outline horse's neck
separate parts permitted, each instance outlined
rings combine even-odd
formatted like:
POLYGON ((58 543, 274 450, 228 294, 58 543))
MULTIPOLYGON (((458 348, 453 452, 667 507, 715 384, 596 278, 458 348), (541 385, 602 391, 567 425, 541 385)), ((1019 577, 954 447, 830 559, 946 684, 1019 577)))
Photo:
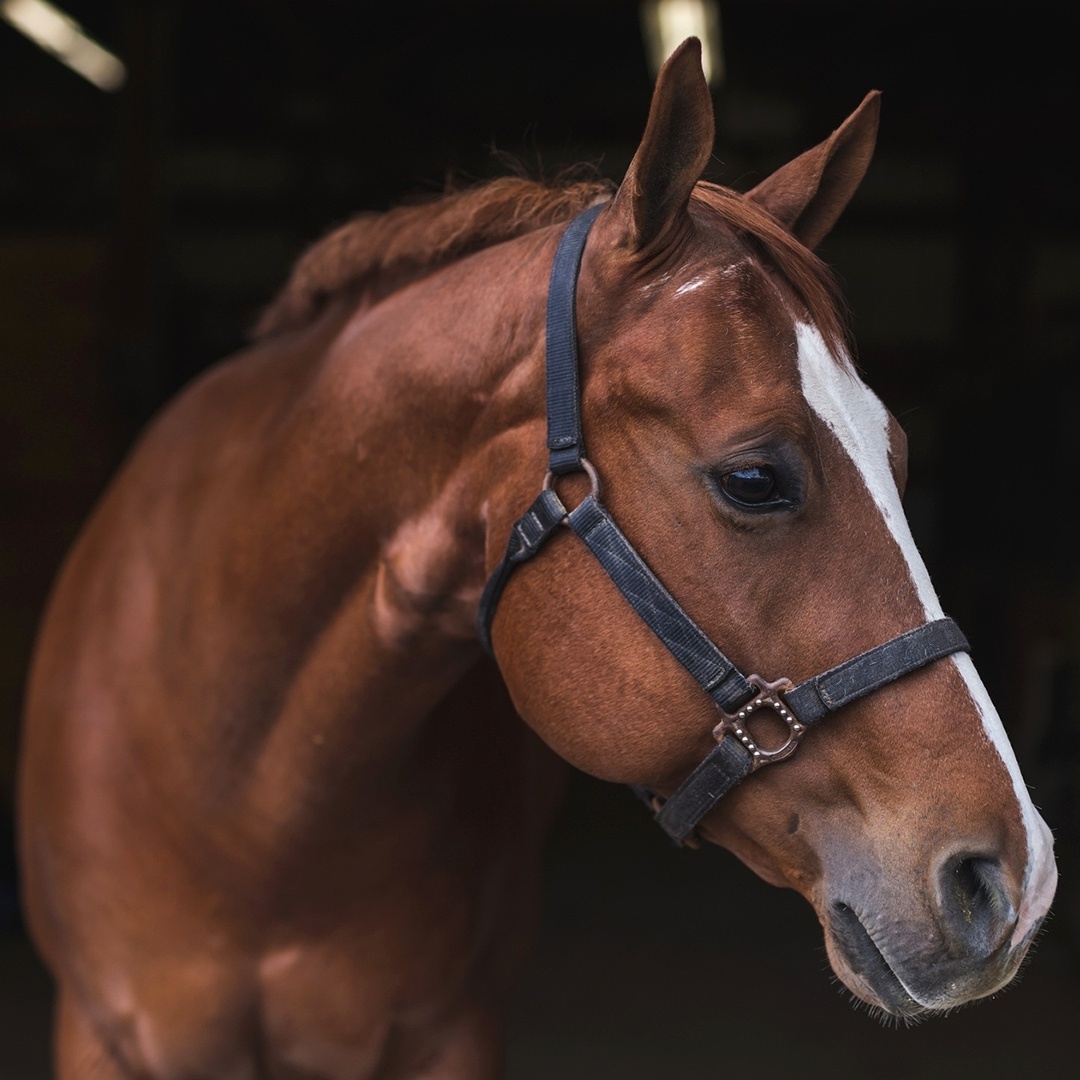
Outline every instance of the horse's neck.
POLYGON ((431 710, 478 657, 474 618, 484 578, 486 479, 507 411, 520 427, 526 397, 539 420, 542 410, 539 351, 543 296, 523 269, 508 271, 491 252, 402 293, 349 320, 292 405, 274 422, 231 506, 221 548, 206 554, 190 586, 212 583, 200 602, 226 623, 213 638, 241 644, 229 671, 234 707, 222 714, 235 761, 249 770, 246 785, 265 822, 311 803, 311 789, 318 788, 320 804, 335 791, 376 786, 403 763, 431 710), (533 314, 506 310, 516 275, 527 283, 533 314), (239 602, 223 613, 217 603, 223 579, 239 602))

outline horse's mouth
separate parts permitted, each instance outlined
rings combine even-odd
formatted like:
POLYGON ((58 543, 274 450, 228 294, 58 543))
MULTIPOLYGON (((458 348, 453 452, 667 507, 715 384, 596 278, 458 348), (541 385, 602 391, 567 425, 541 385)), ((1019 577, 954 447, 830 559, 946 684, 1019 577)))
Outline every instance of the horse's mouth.
POLYGON ((854 910, 846 904, 839 902, 832 906, 830 924, 832 935, 851 971, 877 999, 873 1004, 898 1017, 913 1018, 931 1011, 912 996, 891 967, 854 910))

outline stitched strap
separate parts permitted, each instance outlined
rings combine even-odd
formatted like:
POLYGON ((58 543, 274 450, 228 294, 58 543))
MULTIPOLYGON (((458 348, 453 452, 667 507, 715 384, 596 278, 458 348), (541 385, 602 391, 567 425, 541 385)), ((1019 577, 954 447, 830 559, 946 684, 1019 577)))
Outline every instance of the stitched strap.
MULTIPOLYGON (((590 229, 606 204, 599 204, 586 210, 573 219, 559 240, 549 279, 546 322, 546 377, 547 441, 550 471, 556 475, 581 470, 584 448, 582 432, 576 332, 576 289, 581 260, 590 229)), ((555 493, 546 487, 526 512, 514 525, 503 557, 486 582, 479 605, 477 619, 478 634, 486 653, 492 654, 491 632, 495 610, 512 570, 521 562, 531 558, 567 515, 555 493)))
POLYGON ((950 618, 943 618, 922 625, 861 654, 821 674, 806 680, 784 695, 784 700, 803 724, 810 725, 828 714, 936 660, 960 651, 970 652, 970 645, 957 624, 950 618))
POLYGON ((591 494, 568 516, 568 523, 594 554, 621 593, 654 633, 721 708, 728 711, 745 702, 754 692, 745 677, 695 623, 644 562, 598 500, 591 494))
POLYGON ((550 276, 547 309, 546 340, 547 445, 549 450, 549 468, 556 475, 580 469, 584 448, 582 432, 576 334, 576 287, 579 268, 589 230, 606 204, 601 204, 590 208, 573 220, 560 239, 550 276))
POLYGON ((566 510, 553 490, 545 487, 529 508, 513 526, 504 556, 486 582, 478 607, 477 628, 481 642, 487 654, 492 655, 491 628, 498 602, 511 573, 517 565, 532 557, 566 518, 566 510))
MULTIPOLYGON (((724 795, 752 772, 753 759, 751 755, 734 737, 726 737, 717 744, 669 799, 664 802, 654 814, 654 819, 675 842, 681 845, 691 837, 699 823, 724 795)), ((635 792, 655 809, 656 797, 646 789, 635 787, 635 792)))
MULTIPOLYGON (((570 514, 567 522, 597 558, 615 585, 658 638, 724 712, 734 711, 755 693, 745 677, 682 608, 645 563, 599 501, 590 495, 570 514)), ((632 789, 654 812, 655 821, 680 845, 690 837, 699 822, 720 798, 752 771, 753 756, 735 739, 726 738, 720 741, 665 803, 648 788, 632 784, 632 789)))

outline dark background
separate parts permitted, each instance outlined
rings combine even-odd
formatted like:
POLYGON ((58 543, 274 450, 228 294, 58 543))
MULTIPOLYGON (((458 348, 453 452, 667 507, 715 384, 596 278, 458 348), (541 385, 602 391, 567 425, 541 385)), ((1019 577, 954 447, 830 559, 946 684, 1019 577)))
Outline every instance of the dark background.
MULTIPOLYGON (((1080 440, 1075 410, 1080 379, 1080 85, 1076 52, 1079 24, 1075 3, 730 1, 720 3, 727 79, 715 89, 718 141, 709 178, 743 190, 835 128, 873 87, 884 91, 879 147, 865 185, 821 252, 842 276, 866 374, 908 430, 913 458, 907 509, 946 609, 964 628, 1058 845, 1062 877, 1055 914, 1020 982, 999 998, 913 1029, 894 1030, 853 1009, 830 975, 813 913, 797 896, 765 886, 723 851, 675 851, 625 791, 577 777, 552 842, 542 942, 514 1007, 509 1080, 827 1076, 1045 1075, 1072 1048, 1080 991, 1080 725, 1075 673, 1080 657, 1080 558, 1074 509, 1080 440)), ((148 415, 191 376, 236 348, 304 245, 351 214, 504 171, 509 154, 534 173, 585 160, 620 178, 644 126, 651 85, 635 2, 544 0, 320 4, 295 0, 68 0, 64 8, 129 65, 130 80, 118 94, 101 93, 0 22, 0 810, 9 817, 23 680, 39 610, 58 562, 111 471, 148 415)), ((22 934, 8 820, 0 879, 0 1080, 46 1077, 48 984, 22 934)))

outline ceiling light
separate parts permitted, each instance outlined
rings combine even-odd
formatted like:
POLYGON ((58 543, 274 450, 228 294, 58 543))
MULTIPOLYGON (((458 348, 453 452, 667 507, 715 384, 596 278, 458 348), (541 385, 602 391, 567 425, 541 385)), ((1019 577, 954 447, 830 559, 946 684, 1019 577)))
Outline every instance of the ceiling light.
POLYGON ((664 62, 681 42, 692 35, 698 37, 702 44, 702 68, 710 86, 716 87, 723 81, 724 67, 722 51, 719 7, 715 0, 643 0, 639 9, 642 28, 651 69, 655 78, 664 62))
POLYGON ((45 0, 0 0, 0 17, 39 46, 103 91, 116 91, 123 85, 126 77, 125 67, 118 58, 91 39, 75 20, 45 0))

